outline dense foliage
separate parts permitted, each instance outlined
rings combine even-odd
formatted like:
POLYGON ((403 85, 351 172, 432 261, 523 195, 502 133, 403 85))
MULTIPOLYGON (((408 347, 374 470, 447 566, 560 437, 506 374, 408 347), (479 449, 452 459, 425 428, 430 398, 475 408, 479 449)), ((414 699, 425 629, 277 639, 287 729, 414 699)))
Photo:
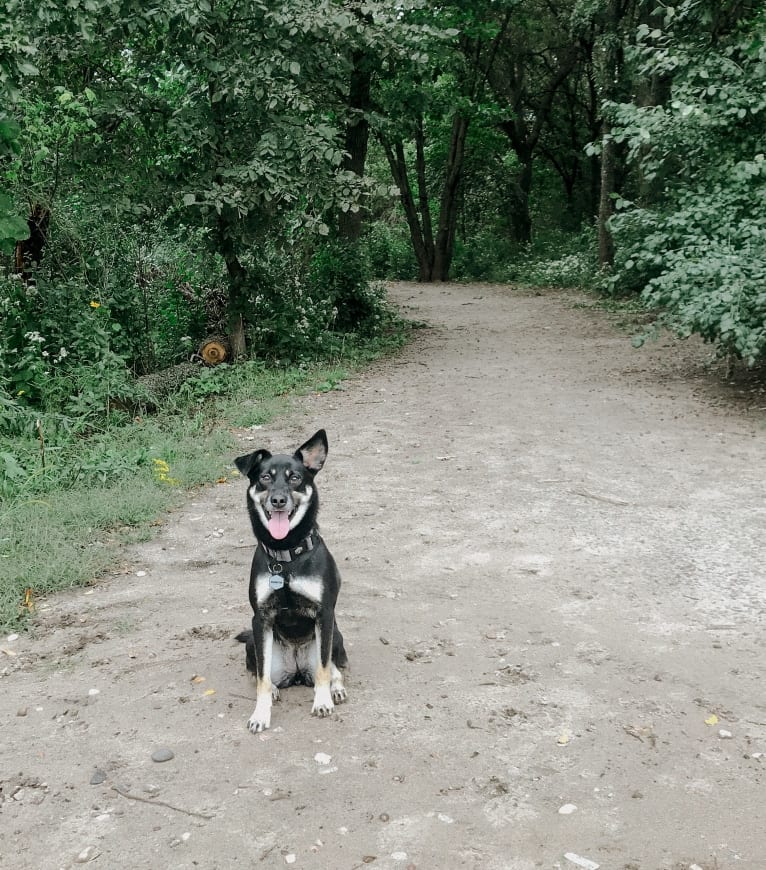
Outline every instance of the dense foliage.
POLYGON ((40 413, 58 414, 62 424, 84 429, 143 400, 139 376, 188 360, 204 337, 225 335, 235 355, 294 362, 332 355, 352 334, 381 335, 387 317, 374 277, 467 278, 584 284, 601 268, 601 286, 610 292, 637 293, 680 335, 696 333, 751 365, 765 357, 764 137, 765 29, 762 5, 746 0, 688 0, 657 6, 649 0, 500 0, 442 4, 281 0, 175 0, 151 9, 132 0, 10 0, 0 27, 0 158, 4 184, 0 196, 0 422, 7 431, 32 426, 40 413))
POLYGON ((719 21, 716 31, 699 30, 701 4, 690 2, 667 8, 661 28, 640 27, 635 52, 639 74, 648 79, 662 77, 668 81, 667 96, 661 105, 641 106, 629 103, 614 106, 615 135, 627 143, 630 161, 639 169, 644 189, 635 202, 621 201, 622 208, 613 220, 618 256, 612 282, 615 287, 641 289, 646 302, 662 311, 662 321, 682 335, 700 334, 705 340, 716 343, 720 351, 752 363, 766 356, 766 93, 766 9, 745 20, 719 21), (648 196, 652 187, 662 194, 648 196))

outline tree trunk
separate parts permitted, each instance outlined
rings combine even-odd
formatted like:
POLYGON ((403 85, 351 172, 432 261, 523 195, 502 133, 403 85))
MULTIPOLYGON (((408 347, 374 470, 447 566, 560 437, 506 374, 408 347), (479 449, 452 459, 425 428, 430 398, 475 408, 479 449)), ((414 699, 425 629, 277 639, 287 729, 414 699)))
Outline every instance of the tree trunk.
POLYGON ((609 124, 605 119, 602 136, 601 168, 600 177, 600 193, 598 219, 598 250, 599 264, 602 269, 608 269, 614 263, 614 241, 608 225, 608 221, 614 211, 614 202, 612 196, 615 186, 615 143, 611 136, 609 124))
POLYGON ((529 199, 532 185, 533 167, 531 155, 526 155, 526 159, 522 164, 517 177, 510 182, 508 191, 509 203, 509 214, 514 240, 523 244, 531 243, 531 233, 532 223, 529 206, 529 199))
POLYGON ((465 116, 454 115, 449 150, 445 170, 445 179, 441 197, 436 240, 434 238, 427 184, 425 148, 425 135, 421 116, 417 118, 414 135, 415 143, 415 173, 417 181, 417 204, 409 180, 403 143, 400 139, 392 145, 382 142, 395 181, 400 191, 400 197, 407 221, 414 253, 418 263, 418 280, 423 282, 448 280, 450 267, 453 255, 459 206, 459 194, 462 177, 466 136, 469 122, 465 116))
POLYGON ((38 203, 33 206, 28 221, 28 225, 30 234, 28 239, 17 241, 14 252, 14 272, 20 275, 25 284, 32 282, 34 277, 34 270, 41 262, 45 246, 47 242, 51 213, 49 208, 38 203))
POLYGON ((459 201, 459 193, 463 172, 465 142, 469 124, 468 118, 456 114, 453 120, 451 137, 446 169, 446 176, 441 198, 439 220, 435 249, 433 280, 447 281, 454 251, 459 201))
POLYGON ((412 246, 418 265, 418 281, 425 282, 432 280, 433 262, 433 240, 430 228, 430 214, 427 207, 427 197, 420 181, 421 172, 424 180, 424 159, 421 167, 421 156, 418 152, 419 200, 422 206, 425 197, 426 210, 425 231, 421 224, 421 217, 414 198, 407 171, 403 142, 399 140, 392 146, 384 141, 383 146, 394 179, 399 189, 400 198, 408 225, 412 246))
POLYGON ((415 134, 416 154, 416 174, 418 193, 418 206, 423 232, 424 243, 428 253, 429 267, 429 277, 424 280, 431 280, 431 273, 433 268, 434 252, 434 241, 431 217, 426 174, 425 141, 425 135, 422 115, 418 115, 415 134))
POLYGON ((243 314, 246 306, 247 296, 248 273, 238 258, 232 238, 229 224, 224 216, 220 215, 218 219, 218 248, 226 266, 229 279, 228 322, 228 338, 234 359, 245 357, 247 353, 243 314))
MULTIPOLYGON (((369 123, 367 115, 371 107, 370 93, 371 81, 371 72, 367 63, 367 58, 364 52, 358 51, 353 54, 348 106, 352 114, 345 131, 344 150, 347 152, 342 164, 343 169, 352 172, 361 178, 364 174, 369 140, 369 123)), ((352 242, 358 241, 362 231, 364 214, 361 209, 355 212, 349 210, 338 214, 338 233, 340 238, 352 242)))
MULTIPOLYGON (((611 120, 607 114, 603 115, 601 135, 602 148, 601 155, 599 209, 598 216, 598 249, 599 263, 602 269, 608 269, 614 262, 614 242, 608 223, 614 211, 614 200, 613 195, 616 191, 616 178, 617 148, 611 134, 611 120)), ((624 84, 624 59, 621 23, 626 11, 623 7, 621 0, 608 0, 606 11, 606 20, 602 39, 603 53, 603 83, 602 104, 619 101, 624 84)))

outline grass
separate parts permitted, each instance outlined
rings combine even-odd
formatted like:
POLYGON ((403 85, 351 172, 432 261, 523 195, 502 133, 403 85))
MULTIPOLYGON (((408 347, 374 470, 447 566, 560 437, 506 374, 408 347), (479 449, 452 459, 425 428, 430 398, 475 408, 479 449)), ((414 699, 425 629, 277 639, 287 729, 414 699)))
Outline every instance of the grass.
POLYGON ((11 455, 17 474, 0 480, 0 632, 23 627, 40 597, 71 586, 88 584, 119 562, 121 544, 148 540, 159 517, 170 508, 183 502, 191 489, 234 475, 232 460, 237 447, 231 428, 265 424, 288 407, 292 396, 334 389, 351 373, 406 342, 405 326, 401 325, 386 338, 347 345, 342 359, 278 368, 258 362, 202 370, 200 376, 187 384, 155 415, 115 423, 84 438, 56 432, 46 444, 45 457, 35 432, 26 437, 0 438, 0 458, 11 455))

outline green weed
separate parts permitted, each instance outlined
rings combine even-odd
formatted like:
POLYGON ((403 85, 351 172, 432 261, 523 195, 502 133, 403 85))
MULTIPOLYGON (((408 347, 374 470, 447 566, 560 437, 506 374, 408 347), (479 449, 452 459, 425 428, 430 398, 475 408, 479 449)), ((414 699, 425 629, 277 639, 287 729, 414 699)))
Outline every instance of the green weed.
POLYGON ((0 631, 25 624, 41 597, 65 588, 88 583, 114 565, 121 545, 150 539, 154 522, 169 508, 184 501, 190 488, 210 483, 231 473, 236 440, 230 428, 263 424, 285 410, 294 394, 335 389, 349 374, 371 360, 402 345, 407 335, 402 326, 372 340, 348 340, 343 358, 277 369, 256 361, 235 366, 204 370, 152 417, 116 420, 100 431, 83 434, 59 417, 41 415, 39 429, 32 425, 16 435, 0 436, 0 631))

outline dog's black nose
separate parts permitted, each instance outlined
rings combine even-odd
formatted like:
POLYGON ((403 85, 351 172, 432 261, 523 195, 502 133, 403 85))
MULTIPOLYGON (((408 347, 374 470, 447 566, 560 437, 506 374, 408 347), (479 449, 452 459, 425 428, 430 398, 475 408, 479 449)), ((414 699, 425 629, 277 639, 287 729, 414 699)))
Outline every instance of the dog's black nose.
POLYGON ((274 494, 270 496, 270 503, 274 510, 283 510, 287 503, 287 495, 280 495, 274 494))

